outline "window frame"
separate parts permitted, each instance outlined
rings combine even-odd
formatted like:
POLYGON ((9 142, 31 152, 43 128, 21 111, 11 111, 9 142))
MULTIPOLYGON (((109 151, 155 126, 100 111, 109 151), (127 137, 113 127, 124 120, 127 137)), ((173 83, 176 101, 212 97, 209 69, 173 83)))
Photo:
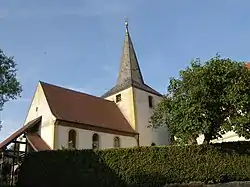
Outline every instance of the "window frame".
POLYGON ((94 150, 99 149, 100 145, 100 138, 99 134, 95 133, 92 135, 92 149, 94 150), (95 138, 96 136, 96 140, 94 140, 95 138), (95 145, 96 143, 96 147, 95 145))
POLYGON ((120 142, 120 138, 117 136, 115 137, 114 138, 114 148, 120 148, 121 146, 120 142), (119 144, 118 145, 118 146, 115 145, 119 144))
POLYGON ((76 149, 77 139, 77 133, 75 129, 70 129, 68 132, 68 148, 71 149, 76 149), (72 138, 73 140, 70 139, 72 138), (71 142, 72 141, 72 145, 71 142), (71 134, 72 133, 74 134, 71 134))

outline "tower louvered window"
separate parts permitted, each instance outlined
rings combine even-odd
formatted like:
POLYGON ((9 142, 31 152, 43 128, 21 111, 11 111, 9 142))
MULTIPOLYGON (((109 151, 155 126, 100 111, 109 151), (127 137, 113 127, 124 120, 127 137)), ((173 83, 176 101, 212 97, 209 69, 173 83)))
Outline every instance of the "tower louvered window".
POLYGON ((116 103, 121 101, 121 94, 117 94, 119 95, 116 95, 116 103))
POLYGON ((150 109, 151 108, 153 108, 153 97, 152 96, 148 96, 148 101, 150 109))

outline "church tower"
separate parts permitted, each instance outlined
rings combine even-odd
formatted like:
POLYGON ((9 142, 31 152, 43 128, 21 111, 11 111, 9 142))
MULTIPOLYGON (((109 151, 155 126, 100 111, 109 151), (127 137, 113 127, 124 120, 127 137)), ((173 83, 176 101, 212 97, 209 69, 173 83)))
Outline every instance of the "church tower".
POLYGON ((140 146, 161 145, 168 145, 170 142, 170 136, 166 128, 157 129, 153 129, 148 127, 150 117, 152 116, 154 107, 161 101, 162 95, 158 92, 149 86, 144 82, 143 78, 136 55, 132 41, 130 35, 128 27, 128 22, 126 22, 126 33, 123 48, 120 64, 120 69, 117 81, 115 86, 103 95, 102 98, 114 101, 118 106, 125 117, 133 128, 135 130, 139 133, 139 142, 140 146))

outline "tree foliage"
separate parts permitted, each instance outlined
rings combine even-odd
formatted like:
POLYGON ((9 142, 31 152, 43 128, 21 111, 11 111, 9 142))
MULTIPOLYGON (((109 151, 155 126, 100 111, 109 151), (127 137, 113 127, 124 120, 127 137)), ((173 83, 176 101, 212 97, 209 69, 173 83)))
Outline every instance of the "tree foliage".
POLYGON ((16 68, 16 64, 13 57, 7 57, 1 49, 0 50, 0 110, 2 110, 4 105, 7 101, 15 99, 18 97, 20 97, 21 91, 22 93, 22 88, 20 83, 17 79, 16 74, 17 69, 16 68))
POLYGON ((157 106, 151 119, 151 123, 154 128, 164 125, 168 127, 169 131, 177 138, 190 143, 196 143, 196 139, 199 135, 203 134, 205 138, 203 143, 208 143, 213 139, 219 138, 228 131, 233 131, 240 136, 250 139, 250 72, 244 63, 234 61, 228 58, 222 58, 218 55, 217 55, 202 64, 199 58, 191 62, 191 65, 187 68, 179 73, 179 78, 171 78, 169 87, 168 88, 168 95, 166 95, 161 103, 157 106))

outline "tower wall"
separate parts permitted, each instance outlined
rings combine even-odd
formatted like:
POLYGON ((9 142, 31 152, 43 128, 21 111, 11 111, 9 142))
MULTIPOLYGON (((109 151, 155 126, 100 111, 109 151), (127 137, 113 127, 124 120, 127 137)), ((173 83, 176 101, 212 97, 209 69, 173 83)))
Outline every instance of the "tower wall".
POLYGON ((127 120, 130 124, 132 128, 136 130, 135 123, 135 117, 133 97, 133 92, 132 87, 131 87, 119 92, 104 99, 110 100, 115 102, 120 109, 122 113, 127 120), (121 101, 117 102, 116 101, 116 96, 118 95, 121 94, 121 101))
POLYGON ((153 110, 162 99, 162 97, 155 95, 139 89, 135 88, 133 88, 134 95, 135 109, 135 114, 136 128, 140 135, 140 145, 143 146, 149 146, 153 143, 157 145, 169 145, 170 143, 170 136, 167 130, 167 128, 161 128, 155 129, 148 127, 150 124, 149 122, 150 118, 153 114, 153 110), (149 105, 149 96, 152 96, 153 100, 153 106, 152 109, 149 105))
POLYGON ((149 86, 144 82, 143 78, 131 38, 129 32, 128 28, 128 24, 126 21, 126 33, 123 48, 120 64, 120 69, 116 85, 101 97, 114 101, 120 109, 123 114, 127 120, 130 124, 132 128, 139 133, 139 144, 142 145, 148 146, 152 144, 161 145, 168 145, 170 142, 170 138, 169 134, 165 128, 161 128, 155 129, 149 128, 149 120, 153 113, 153 107, 149 105, 149 96, 153 97, 153 103, 155 107, 161 100, 161 94, 149 86), (121 101, 116 102, 116 96, 121 94, 121 101))
POLYGON ((153 114, 153 110, 162 99, 161 97, 147 92, 133 87, 129 88, 124 90, 106 98, 104 98, 115 102, 120 109, 124 116, 128 121, 133 129, 139 133, 139 142, 140 146, 149 146, 153 143, 157 145, 169 145, 171 141, 169 134, 166 127, 154 129, 147 127, 151 124, 149 122, 150 118, 153 114), (148 96, 152 96, 153 100, 153 107, 150 109, 148 96), (121 101, 116 102, 116 96, 121 94, 121 101))

